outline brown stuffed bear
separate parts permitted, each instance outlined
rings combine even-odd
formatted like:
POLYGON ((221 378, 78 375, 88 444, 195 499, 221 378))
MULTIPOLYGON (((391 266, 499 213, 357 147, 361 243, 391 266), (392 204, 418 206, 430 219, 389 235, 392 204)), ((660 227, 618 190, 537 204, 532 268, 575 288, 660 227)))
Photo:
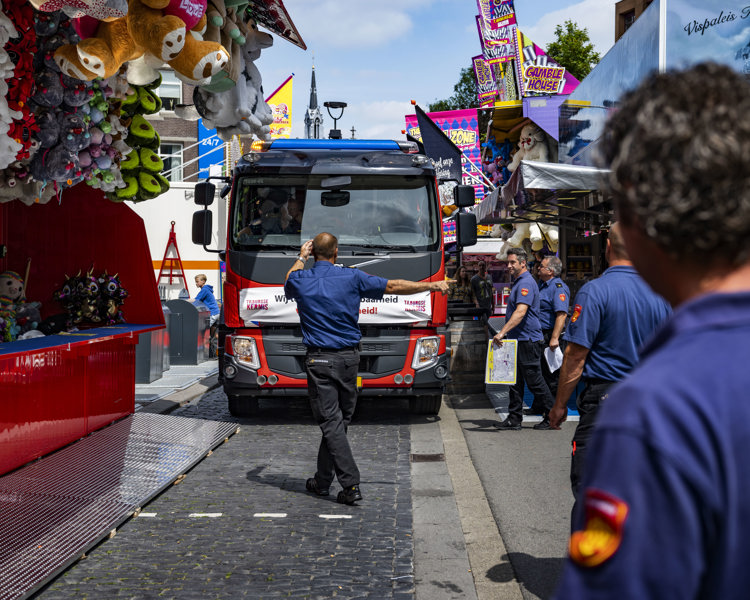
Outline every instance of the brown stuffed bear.
POLYGON ((206 26, 205 1, 194 0, 186 11, 184 0, 128 0, 128 12, 126 16, 112 21, 100 22, 93 37, 84 38, 77 44, 67 44, 59 47, 53 55, 62 73, 78 79, 92 80, 98 77, 107 78, 117 73, 122 64, 148 53, 169 64, 185 81, 194 85, 203 85, 229 62, 229 52, 218 42, 197 40, 188 30, 202 31, 206 26))

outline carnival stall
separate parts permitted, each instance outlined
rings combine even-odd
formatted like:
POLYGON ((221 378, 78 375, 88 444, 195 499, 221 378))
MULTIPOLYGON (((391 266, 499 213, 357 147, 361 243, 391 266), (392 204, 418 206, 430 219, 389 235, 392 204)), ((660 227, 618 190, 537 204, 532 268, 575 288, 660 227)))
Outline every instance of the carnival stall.
POLYGON ((0 475, 63 446, 134 411, 134 356, 139 334, 165 325, 143 221, 127 203, 155 199, 170 188, 159 153, 160 138, 147 116, 161 109, 159 68, 171 68, 182 81, 194 86, 193 105, 185 108, 185 118, 200 118, 226 142, 239 135, 267 136, 273 118, 261 92, 261 77, 253 63, 272 42, 271 36, 258 30, 258 24, 305 48, 281 0, 253 0, 237 5, 217 0, 173 1, 163 8, 148 1, 68 3, 64 0, 9 0, 0 11, 0 394, 3 406, 0 422, 0 475))

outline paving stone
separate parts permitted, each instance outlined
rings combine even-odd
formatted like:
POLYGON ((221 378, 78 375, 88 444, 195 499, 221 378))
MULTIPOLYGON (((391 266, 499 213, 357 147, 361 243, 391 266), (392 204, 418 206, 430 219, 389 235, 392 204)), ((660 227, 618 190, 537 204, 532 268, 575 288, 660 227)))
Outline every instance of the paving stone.
POLYGON ((156 517, 139 517, 124 523, 115 537, 101 544, 38 594, 37 600, 152 598, 198 599, 347 598, 398 599, 414 598, 410 465, 409 412, 406 400, 362 401, 348 434, 362 475, 363 501, 357 506, 345 506, 334 502, 340 486, 335 482, 328 497, 314 497, 305 491, 305 480, 313 474, 320 435, 305 399, 261 402, 261 413, 251 420, 234 419, 228 412, 223 391, 218 388, 207 393, 199 401, 174 411, 174 415, 237 422, 242 430, 186 474, 186 478, 143 507, 144 512, 156 512, 156 517), (254 517, 254 513, 287 513, 285 518, 254 517), (220 517, 188 517, 192 513, 223 513, 220 517), (321 519, 320 514, 352 517, 347 519, 321 519))

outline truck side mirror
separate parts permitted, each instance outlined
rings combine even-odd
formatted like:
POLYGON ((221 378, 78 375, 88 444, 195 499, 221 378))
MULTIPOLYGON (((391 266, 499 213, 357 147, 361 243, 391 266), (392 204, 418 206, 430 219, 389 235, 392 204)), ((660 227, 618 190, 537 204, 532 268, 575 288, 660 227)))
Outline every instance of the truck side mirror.
POLYGON ((475 202, 475 191, 473 186, 465 185, 458 185, 454 190, 454 198, 456 206, 460 208, 466 208, 474 206, 475 202))
POLYGON ((209 182, 203 182, 196 184, 194 192, 194 201, 196 205, 208 207, 213 204, 215 193, 215 185, 209 182))
POLYGON ((211 242, 212 226, 212 213, 207 210, 194 212, 192 220, 192 240, 194 244, 199 245, 206 246, 211 242))
MULTIPOLYGON (((470 213, 458 212, 456 220, 457 237, 458 247, 461 249, 468 246, 474 246, 477 242, 477 226, 476 215, 470 213)), ((473 189, 471 189, 472 195, 473 197, 473 189)))

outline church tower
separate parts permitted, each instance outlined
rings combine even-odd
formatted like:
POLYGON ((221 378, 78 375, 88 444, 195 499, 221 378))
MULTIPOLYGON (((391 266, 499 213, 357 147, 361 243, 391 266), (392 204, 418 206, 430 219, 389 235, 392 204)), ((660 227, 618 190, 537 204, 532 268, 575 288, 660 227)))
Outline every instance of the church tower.
POLYGON ((314 65, 313 64, 312 71, 310 98, 309 104, 304 118, 305 128, 305 139, 320 139, 323 121, 323 117, 318 103, 314 65))

